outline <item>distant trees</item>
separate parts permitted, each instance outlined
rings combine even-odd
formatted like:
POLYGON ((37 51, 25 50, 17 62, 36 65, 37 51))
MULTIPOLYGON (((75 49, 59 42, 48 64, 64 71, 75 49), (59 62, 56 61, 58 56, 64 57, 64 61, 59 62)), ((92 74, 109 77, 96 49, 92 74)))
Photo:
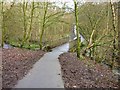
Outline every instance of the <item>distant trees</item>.
MULTIPOLYGON (((69 31, 71 27, 69 24, 70 23, 71 25, 72 21, 71 19, 67 20, 67 18, 71 18, 72 20, 72 14, 69 14, 69 12, 66 12, 65 9, 59 8, 61 7, 56 6, 56 4, 47 2, 34 2, 34 0, 31 2, 30 3, 25 0, 22 1, 24 2, 19 3, 15 2, 7 3, 8 4, 3 3, 3 6, 1 2, 1 9, 3 9, 4 15, 3 19, 4 23, 2 23, 3 28, 2 37, 4 37, 2 41, 2 43, 6 42, 16 46, 25 47, 27 48, 33 46, 38 48, 43 49, 43 46, 48 45, 58 44, 57 41, 58 43, 57 39, 61 39, 65 37, 68 37, 69 31), (58 33, 62 33, 61 35, 58 33), (54 40, 55 42, 55 43, 53 42, 54 40), (33 44, 35 45, 32 45, 33 44)), ((3 13, 0 14, 3 16, 3 13)))
POLYGON ((1 13, 2 19, 1 19, 2 33, 2 48, 4 46, 4 42, 5 42, 7 38, 6 31, 7 33, 5 23, 5 19, 7 19, 6 14, 5 16, 5 12, 9 12, 13 7, 15 3, 15 1, 15 0, 14 1, 14 2, 11 3, 9 7, 5 8, 4 5, 5 7, 5 2, 3 0, 1 3, 1 13))

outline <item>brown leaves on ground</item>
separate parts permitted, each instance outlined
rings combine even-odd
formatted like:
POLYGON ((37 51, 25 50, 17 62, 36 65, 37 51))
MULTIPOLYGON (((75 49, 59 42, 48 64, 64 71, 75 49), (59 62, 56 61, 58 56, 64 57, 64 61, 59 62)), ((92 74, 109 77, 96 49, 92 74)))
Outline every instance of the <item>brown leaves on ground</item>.
POLYGON ((77 59, 76 54, 70 53, 67 53, 60 55, 59 59, 61 66, 62 71, 62 75, 64 82, 65 87, 68 88, 118 88, 118 76, 114 75, 110 69, 106 66, 99 64, 96 63, 91 60, 82 60, 82 61, 77 59))
POLYGON ((3 88, 12 88, 17 82, 17 81, 21 79, 25 76, 35 63, 36 62, 46 53, 40 50, 38 51, 26 50, 28 49, 13 48, 9 48, 11 49, 3 49, 2 52, 2 63, 3 67, 2 72, 2 84, 3 88))

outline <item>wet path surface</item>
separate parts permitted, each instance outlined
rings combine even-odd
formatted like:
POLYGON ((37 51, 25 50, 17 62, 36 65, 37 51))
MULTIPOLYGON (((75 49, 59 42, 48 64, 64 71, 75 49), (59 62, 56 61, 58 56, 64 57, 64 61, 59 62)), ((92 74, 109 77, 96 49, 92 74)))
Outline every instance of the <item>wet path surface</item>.
POLYGON ((18 84, 14 87, 17 88, 64 88, 64 86, 61 75, 61 70, 58 58, 60 54, 61 54, 68 51, 69 49, 69 45, 68 43, 63 45, 62 45, 58 47, 54 48, 52 52, 46 53, 36 64, 35 63, 33 67, 29 72, 22 80, 18 81, 18 84))

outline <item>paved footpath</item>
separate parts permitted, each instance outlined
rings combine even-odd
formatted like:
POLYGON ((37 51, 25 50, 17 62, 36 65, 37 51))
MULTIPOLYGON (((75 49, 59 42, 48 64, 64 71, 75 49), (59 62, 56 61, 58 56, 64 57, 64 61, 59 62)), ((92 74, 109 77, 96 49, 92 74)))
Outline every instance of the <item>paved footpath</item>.
POLYGON ((29 72, 22 80, 18 81, 17 86, 16 84, 15 88, 64 88, 64 86, 61 75, 61 71, 60 64, 58 59, 59 55, 63 53, 68 51, 69 47, 69 46, 68 42, 67 44, 65 44, 61 46, 54 48, 52 52, 46 53, 36 64, 35 63, 33 67, 29 72))

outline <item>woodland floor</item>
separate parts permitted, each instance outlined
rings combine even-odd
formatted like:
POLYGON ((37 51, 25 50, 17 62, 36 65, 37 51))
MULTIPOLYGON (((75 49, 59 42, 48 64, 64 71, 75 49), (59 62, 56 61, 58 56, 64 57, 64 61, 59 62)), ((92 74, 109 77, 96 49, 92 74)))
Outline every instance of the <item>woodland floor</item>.
POLYGON ((2 49, 2 63, 3 67, 2 72, 2 87, 5 88, 10 88, 14 87, 14 86, 17 82, 19 80, 23 78, 28 72, 32 67, 33 65, 34 64, 46 53, 40 50, 36 51, 34 51, 25 49, 15 48, 11 48, 9 49, 2 49))
POLYGON ((118 87, 120 84, 118 86, 118 76, 114 75, 110 69, 111 68, 106 67, 105 65, 97 64, 91 60, 82 60, 82 61, 77 59, 76 54, 72 53, 65 53, 61 55, 60 55, 59 59, 61 66, 62 73, 62 77, 64 81, 64 84, 65 88, 118 88, 118 87))
MULTIPOLYGON (((120 84, 118 82, 118 76, 114 75, 110 69, 110 68, 107 67, 103 65, 99 64, 96 63, 90 60, 82 60, 82 61, 77 59, 76 54, 72 53, 65 53, 61 55, 60 55, 59 59, 61 66, 62 73, 62 77, 64 81, 64 84, 65 88, 102 88, 118 88, 118 87, 120 84)), ((45 54, 45 52, 38 50, 39 51, 34 51, 25 49, 15 48, 11 48, 9 49, 2 49, 2 53, 0 51, 0 57, 1 55, 2 54, 2 63, 3 67, 2 72, 2 84, 3 88, 10 88, 14 87, 14 86, 17 82, 19 80, 23 78, 37 61, 45 54)))

